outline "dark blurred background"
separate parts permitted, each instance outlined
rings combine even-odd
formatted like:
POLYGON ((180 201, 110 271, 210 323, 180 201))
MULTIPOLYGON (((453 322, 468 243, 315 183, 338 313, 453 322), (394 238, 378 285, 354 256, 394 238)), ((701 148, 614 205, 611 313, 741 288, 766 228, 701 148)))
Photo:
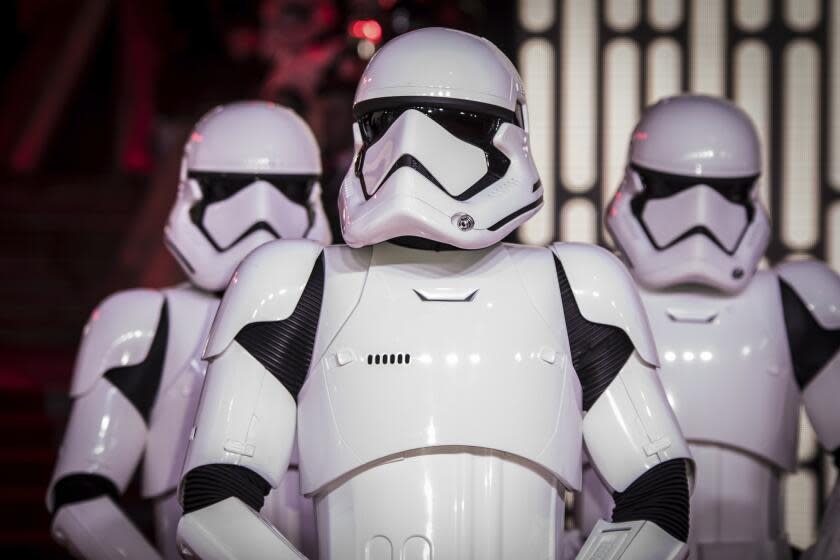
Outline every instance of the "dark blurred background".
MULTIPOLYGON (((518 232, 522 242, 542 244, 558 239, 611 244, 600 225, 601 210, 620 180, 629 133, 645 104, 684 90, 726 96, 738 102, 753 117, 766 149, 761 192, 773 218, 774 236, 766 264, 806 256, 823 258, 840 271, 840 0, 141 0, 7 0, 0 5, 0 251, 0 439, 0 557, 63 557, 49 541, 44 495, 68 408, 66 393, 81 329, 94 305, 110 292, 136 286, 160 287, 180 281, 180 271, 162 246, 162 227, 175 194, 182 145, 194 121, 217 104, 255 97, 292 106, 310 123, 323 149, 325 202, 337 241, 336 189, 352 157, 351 102, 358 77, 375 49, 390 38, 415 28, 441 24, 488 37, 519 66, 528 91, 533 151, 546 192, 544 209, 518 232)), ((800 445, 801 470, 786 481, 787 525, 793 544, 803 548, 813 541, 824 495, 837 475, 817 450, 812 430, 804 420, 800 445)), ((132 489, 126 502, 129 513, 147 528, 149 513, 132 489)))

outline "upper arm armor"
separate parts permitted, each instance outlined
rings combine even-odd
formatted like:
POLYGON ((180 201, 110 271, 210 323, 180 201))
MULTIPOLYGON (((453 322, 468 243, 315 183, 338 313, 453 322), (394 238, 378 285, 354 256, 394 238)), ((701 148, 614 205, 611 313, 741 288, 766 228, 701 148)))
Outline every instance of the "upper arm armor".
POLYGON ((628 335, 620 328, 610 325, 597 323, 589 321, 582 316, 562 265, 555 256, 555 263, 561 295, 566 326, 573 365, 581 384, 583 410, 588 411, 597 399, 604 391, 621 369, 633 351, 633 345, 628 335))
POLYGON ((804 389, 820 372, 835 355, 840 344, 840 279, 820 261, 797 261, 783 264, 776 269, 779 276, 784 316, 795 377, 800 387, 804 389))
MULTIPOLYGON (((105 299, 93 312, 83 331, 83 335, 76 361, 71 385, 70 396, 75 398, 89 391, 100 377, 106 377, 122 391, 135 394, 134 399, 130 394, 125 395, 140 409, 148 405, 146 396, 138 393, 133 380, 138 376, 130 373, 154 376, 159 383, 165 351, 167 331, 167 315, 165 311, 165 299, 160 292, 146 289, 137 289, 117 293, 105 299), (144 401, 137 404, 137 397, 144 401)), ((143 385, 150 385, 146 380, 143 385)), ((154 383, 155 391, 158 383, 154 383)))
POLYGON ((805 408, 821 444, 829 451, 837 449, 840 444, 840 413, 836 404, 840 388, 840 287, 840 278, 823 263, 818 261, 797 261, 781 264, 776 270, 779 277, 784 318, 792 363, 796 380, 802 390, 805 408))
MULTIPOLYGON (((223 476, 235 486, 246 480, 241 469, 210 467, 215 464, 231 465, 249 470, 275 488, 285 471, 293 445, 295 428, 295 397, 307 374, 319 317, 324 274, 322 247, 316 243, 304 240, 282 240, 261 246, 242 262, 225 294, 211 331, 205 356, 210 361, 192 438, 185 461, 181 489, 184 503, 205 503, 194 494, 201 493, 204 480, 223 476), (263 381, 270 376, 276 377, 280 384, 263 381)), ((253 495, 261 494, 261 486, 248 479, 253 495)))
POLYGON ((320 312, 324 281, 324 261, 322 253, 313 267, 309 278, 294 310, 287 318, 275 321, 251 323, 242 328, 234 339, 266 368, 296 398, 305 380, 310 365, 320 312))
POLYGON ((138 289, 117 293, 104 300, 94 311, 84 331, 76 362, 70 393, 74 402, 61 450, 48 492, 48 507, 56 509, 64 504, 88 499, 99 494, 113 495, 124 490, 139 461, 147 433, 146 427, 161 379, 169 329, 166 298, 155 290, 138 289))
POLYGON ((241 263, 225 293, 211 331, 204 357, 209 360, 222 353, 236 337, 243 328, 252 323, 271 322, 287 319, 292 315, 307 285, 315 264, 324 249, 314 241, 304 240, 279 240, 261 246, 253 252, 241 263))
POLYGON ((632 280, 619 260, 603 249, 577 244, 555 244, 553 249, 573 365, 581 383, 584 415, 583 435, 594 465, 605 482, 613 490, 626 493, 632 484, 660 465, 675 459, 691 459, 688 448, 655 370, 658 364, 654 345, 646 314, 632 280))
POLYGON ((784 282, 788 284, 807 308, 814 319, 822 328, 830 330, 840 329, 840 277, 823 262, 814 260, 806 261, 792 261, 783 263, 775 268, 775 272, 784 282))
POLYGON ((656 349, 644 309, 631 276, 619 259, 606 250, 592 245, 577 243, 554 243, 551 248, 564 270, 569 286, 582 317, 590 322, 619 328, 628 336, 633 346, 643 360, 654 367, 659 365, 656 349))
POLYGON ((224 298, 210 336, 206 358, 211 359, 223 351, 233 339, 238 343, 284 385, 291 395, 296 398, 308 372, 319 318, 324 282, 324 261, 321 247, 313 242, 301 241, 283 241, 267 245, 267 250, 258 250, 243 262, 224 298))
POLYGON ((71 502, 73 497, 86 496, 89 490, 76 491, 72 488, 104 488, 101 484, 95 483, 81 475, 93 475, 109 480, 120 494, 125 490, 140 460, 148 434, 146 424, 134 405, 114 386, 104 378, 97 381, 91 390, 78 397, 74 401, 47 494, 48 508, 53 509, 53 500, 59 502, 71 502))
POLYGON ((644 361, 655 366, 658 362, 646 316, 631 278, 619 260, 605 250, 580 244, 554 244, 553 250, 573 364, 581 382, 583 409, 588 410, 621 369, 635 349, 644 361))

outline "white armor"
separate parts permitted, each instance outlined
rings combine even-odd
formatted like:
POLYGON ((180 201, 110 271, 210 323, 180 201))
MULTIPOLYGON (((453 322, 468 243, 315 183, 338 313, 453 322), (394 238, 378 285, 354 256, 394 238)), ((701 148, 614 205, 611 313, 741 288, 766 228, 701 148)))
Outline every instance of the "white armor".
MULTIPOLYGON (((784 535, 781 484, 783 472, 795 470, 800 405, 803 401, 822 445, 831 452, 840 446, 840 411, 836 405, 840 387, 840 279, 820 262, 792 262, 753 275, 760 253, 735 251, 734 257, 708 242, 705 235, 686 236, 681 243, 700 242, 709 246, 684 261, 679 243, 668 249, 656 249, 645 235, 630 234, 645 217, 632 209, 632 198, 644 192, 646 184, 629 195, 626 181, 607 215, 607 224, 629 258, 658 348, 662 381, 697 464, 697 478, 691 504, 691 558, 726 560, 790 559, 792 553, 784 535), (739 255, 750 259, 737 261, 745 274, 736 281, 728 272, 739 255), (707 258, 712 250, 719 255, 707 258)), ((753 175, 759 167, 759 148, 754 132, 745 131, 747 117, 729 103, 708 97, 682 96, 658 103, 644 115, 636 130, 645 132, 644 141, 633 139, 634 144, 645 144, 645 160, 638 149, 631 148, 627 182, 636 180, 639 165, 651 173, 668 173, 667 181, 679 187, 667 194, 665 185, 658 185, 662 202, 707 194, 707 172, 724 186, 729 179, 737 189, 740 178, 753 175), (700 169, 688 154, 706 154, 700 169)), ((704 212, 699 197, 671 209, 674 224, 686 224, 696 215, 712 234, 728 227, 704 212)), ((610 507, 595 478, 585 474, 584 529, 591 525, 592 506, 610 507)), ((737 202, 754 216, 745 231, 764 229, 764 215, 754 195, 755 184, 745 186, 753 194, 737 202)), ((825 544, 840 527, 836 518, 824 525, 818 558, 840 553, 839 543, 825 544)))
MULTIPOLYGON (((502 244, 506 229, 462 230, 449 222, 429 220, 428 230, 403 225, 402 188, 418 201, 441 188, 413 164, 381 183, 374 195, 353 212, 342 212, 344 232, 354 231, 356 247, 322 247, 307 241, 279 241, 262 246, 240 264, 214 323, 205 354, 210 363, 180 490, 185 512, 177 531, 184 555, 205 558, 296 557, 296 552, 254 512, 267 489, 277 486, 296 441, 299 447, 302 488, 315 501, 321 559, 559 558, 564 548, 564 490, 580 488, 581 442, 585 440, 602 475, 615 490, 645 501, 636 484, 642 478, 666 476, 684 498, 671 505, 687 508, 689 485, 686 472, 689 452, 654 371, 656 358, 648 326, 628 274, 617 259, 595 246, 558 244, 548 249, 502 244), (474 246, 473 251, 427 249, 423 243, 474 246)), ((426 110, 452 107, 483 120, 485 103, 513 112, 514 100, 489 96, 497 81, 475 74, 466 91, 448 87, 447 72, 459 79, 461 66, 471 69, 502 56, 486 41, 452 30, 430 29, 408 33, 379 51, 362 80, 357 96, 368 95, 371 82, 390 108, 401 115, 419 106, 418 119, 433 120, 426 110), (424 66, 369 78, 379 59, 395 70, 405 52, 408 63, 426 52, 424 66), (450 98, 417 100, 416 83, 450 98)), ((648 520, 655 513, 604 524, 583 558, 679 558, 685 546, 676 535, 687 514, 660 518, 667 530, 648 520), (610 537, 632 524, 634 535, 623 540, 610 537)), ((514 227, 529 217, 519 198, 533 196, 535 173, 526 149, 521 166, 511 165, 500 181, 513 190, 488 207, 475 206, 474 224, 505 211, 514 227)), ((423 139, 406 135, 389 145, 397 161, 423 139)), ((446 184, 452 200, 471 177, 446 184)), ((437 156, 418 148, 422 166, 429 170, 437 156)), ((358 177, 351 167, 343 190, 357 189, 358 177)), ((521 83, 508 61, 508 85, 521 83)))
POLYGON ((758 198, 758 176, 761 172, 759 141, 749 117, 729 102, 706 96, 684 95, 664 99, 649 108, 632 133, 625 177, 606 215, 606 223, 638 283, 653 289, 691 283, 707 285, 728 293, 734 293, 744 288, 753 274, 769 240, 770 231, 768 217, 758 198))
POLYGON ((543 190, 530 154, 527 131, 527 107, 522 82, 510 61, 489 41, 448 29, 431 28, 424 31, 420 49, 416 35, 407 34, 396 38, 374 56, 362 76, 354 101, 356 158, 338 196, 344 240, 353 248, 404 236, 413 236, 468 249, 482 248, 507 235, 541 208, 543 190))
POLYGON ((320 198, 321 190, 319 179, 321 172, 320 151, 313 133, 305 122, 291 110, 271 103, 254 101, 233 103, 213 109, 198 122, 184 148, 178 193, 164 231, 165 242, 194 285, 209 291, 222 291, 242 258, 261 244, 277 238, 307 238, 326 243, 331 242, 331 236, 320 198))
MULTIPOLYGON (((161 290, 138 289, 117 293, 99 304, 85 328, 71 386, 73 408, 47 498, 49 509, 54 512, 53 535, 75 555, 85 558, 178 558, 174 536, 181 510, 175 496, 207 364, 200 358, 219 302, 218 295, 186 284, 161 290), (141 496, 154 500, 157 551, 151 546, 114 502, 125 489, 142 458, 141 496)), ((275 187, 287 170, 292 176, 320 171, 319 155, 305 124, 289 110, 265 103, 238 103, 215 109, 197 125, 186 148, 184 178, 199 169, 204 180, 212 179, 211 168, 223 180, 228 169, 242 179, 250 168, 251 184, 239 185, 229 201, 217 192, 215 206, 228 217, 224 227, 245 232, 261 221, 268 221, 279 235, 293 236, 303 232, 295 217, 323 214, 314 179, 310 182, 309 206, 294 205, 275 187), (245 124, 250 138, 273 139, 273 143, 257 147, 236 141, 245 124), (302 149, 306 169, 288 165, 284 159, 302 149), (283 202, 278 205, 263 205, 266 188, 273 189, 283 202), (267 173, 273 184, 253 179, 253 175, 267 173), (284 157, 271 161, 265 158, 276 152, 284 157)), ((185 189, 200 189, 193 178, 182 184, 167 230, 169 241, 189 277, 202 288, 215 288, 229 270, 231 259, 240 259, 252 249, 255 240, 247 236, 216 258, 208 240, 185 243, 182 233, 198 229, 185 206, 185 189)), ((264 513, 303 549, 315 551, 312 503, 300 496, 298 471, 294 465, 265 505, 264 513)), ((329 242, 328 230, 319 228, 320 241, 329 242)), ((205 230, 212 236, 220 233, 205 221, 205 230)))

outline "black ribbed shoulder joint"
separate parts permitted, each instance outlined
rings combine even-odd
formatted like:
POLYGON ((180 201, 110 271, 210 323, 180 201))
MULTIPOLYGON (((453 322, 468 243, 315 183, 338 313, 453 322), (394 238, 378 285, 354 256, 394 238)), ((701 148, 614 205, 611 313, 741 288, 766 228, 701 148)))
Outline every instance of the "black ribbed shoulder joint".
POLYGON ((689 530, 689 491, 686 462, 682 459, 674 459, 654 466, 639 477, 623 492, 614 493, 615 506, 613 512, 613 522, 623 522, 644 520, 651 521, 672 536, 682 542, 687 542, 689 530))
POLYGON ((183 483, 182 497, 184 514, 208 507, 231 497, 236 497, 257 513, 263 508, 265 496, 269 493, 271 488, 269 483, 257 473, 243 466, 230 464, 209 464, 194 468, 185 475, 183 483))
POLYGON ((840 347, 840 329, 834 330, 826 329, 819 325, 805 304, 792 287, 784 280, 779 278, 783 311, 794 374, 797 383, 802 390, 822 371, 825 366, 835 355, 840 347))
POLYGON ((155 402, 162 375, 167 347, 169 325, 168 304, 164 298, 155 332, 149 351, 143 361, 135 365, 116 367, 105 372, 104 377, 110 382, 127 398, 140 414, 147 424, 151 410, 155 402))
POLYGON ((320 314, 324 285, 324 256, 322 252, 315 263, 299 300, 292 314, 284 320, 251 323, 242 328, 235 337, 236 341, 282 383, 296 400, 309 370, 320 314))
POLYGON ((592 322, 585 319, 581 313, 563 267, 559 259, 555 255, 554 259, 558 279, 573 365, 581 383, 583 410, 589 410, 598 398, 606 389, 619 372, 634 351, 634 347, 628 335, 621 329, 615 326, 592 322))

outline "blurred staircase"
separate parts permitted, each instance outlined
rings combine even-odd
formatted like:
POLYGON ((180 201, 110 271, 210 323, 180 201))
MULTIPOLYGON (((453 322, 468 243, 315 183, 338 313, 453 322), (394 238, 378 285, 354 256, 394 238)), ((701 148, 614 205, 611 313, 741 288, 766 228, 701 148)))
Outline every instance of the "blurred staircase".
POLYGON ((56 424, 45 412, 45 392, 40 388, 30 383, 10 383, 8 378, 0 388, 0 438, 5 442, 0 452, 0 530, 0 558, 65 558, 66 554, 53 544, 49 536, 50 517, 46 510, 44 499, 46 486, 55 462, 54 440, 56 424))
POLYGON ((0 284, 0 441, 5 442, 0 451, 0 558, 67 558, 67 554, 53 544, 49 536, 50 519, 45 506, 45 492, 56 458, 56 449, 64 428, 69 403, 66 396, 76 347, 85 321, 95 305, 121 281, 118 255, 142 197, 142 186, 119 177, 57 178, 36 175, 24 177, 0 177, 0 268, 3 278, 0 284))

